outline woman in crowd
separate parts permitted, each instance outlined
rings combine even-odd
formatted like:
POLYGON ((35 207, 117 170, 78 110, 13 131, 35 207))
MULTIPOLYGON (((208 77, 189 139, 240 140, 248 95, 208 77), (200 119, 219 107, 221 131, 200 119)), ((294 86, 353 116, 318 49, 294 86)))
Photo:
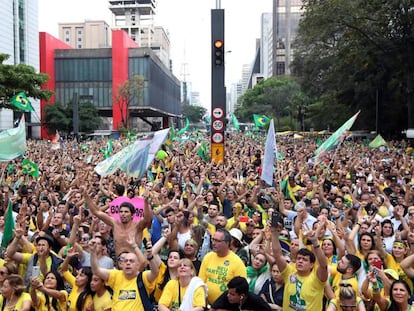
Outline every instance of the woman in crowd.
POLYGON ((29 294, 25 292, 25 288, 23 278, 19 275, 15 274, 11 274, 5 278, 1 290, 2 294, 0 296, 0 305, 3 311, 12 311, 16 310, 21 311, 30 311, 32 302, 29 294))
POLYGON ((197 275, 201 265, 201 261, 197 259, 198 246, 197 242, 193 239, 188 239, 185 243, 184 247, 183 252, 184 257, 190 259, 192 262, 196 270, 197 273, 197 275))
POLYGON ((271 273, 272 277, 267 280, 263 285, 261 290, 259 294, 269 305, 273 310, 278 310, 278 311, 282 310, 283 301, 284 287, 284 282, 278 267, 275 262, 271 267, 271 273))
POLYGON ((201 279, 195 276, 196 272, 191 260, 184 258, 179 261, 177 275, 177 279, 168 281, 163 291, 159 301, 158 308, 159 311, 179 310, 182 311, 202 311, 206 305, 207 287, 201 279))
MULTIPOLYGON (((154 260, 160 260, 160 265, 158 277, 155 281, 155 288, 153 292, 154 297, 156 302, 158 302, 165 287, 169 280, 176 279, 180 260, 180 256, 179 251, 175 250, 170 250, 166 264, 159 259, 156 259, 160 257, 156 255, 154 260)), ((153 249, 153 254, 155 255, 157 254, 153 249)))
POLYGON ((366 311, 365 306, 361 298, 356 296, 357 294, 350 283, 343 281, 338 285, 340 286, 339 297, 331 300, 330 301, 326 310, 329 311, 366 311))
MULTIPOLYGON (((2 286, 4 281, 6 277, 12 274, 18 274, 18 269, 17 265, 12 262, 5 262, 1 268, 0 269, 0 286, 2 286)), ((1 290, 0 292, 1 294, 1 290)))
POLYGON ((92 298, 92 291, 90 286, 92 278, 92 271, 90 267, 83 267, 77 272, 76 277, 70 272, 68 270, 69 261, 75 254, 73 247, 68 250, 67 255, 64 261, 61 266, 61 272, 66 282, 73 288, 68 298, 68 311, 90 311, 93 305, 92 298))
POLYGON ((51 271, 46 274, 43 284, 38 277, 31 279, 31 288, 30 293, 32 300, 32 307, 37 311, 44 311, 42 310, 55 311, 66 310, 66 303, 68 298, 68 294, 64 287, 64 282, 60 274, 56 272, 51 271))
POLYGON ((408 285, 405 281, 401 280, 397 280, 392 283, 390 290, 390 295, 389 299, 385 298, 377 286, 376 278, 373 278, 370 280, 373 284, 373 298, 376 303, 381 311, 410 311, 414 309, 412 305, 409 305, 409 300, 411 296, 411 291, 408 285))
POLYGON ((249 285, 249 291, 258 294, 262 288, 267 279, 271 277, 266 257, 264 253, 257 253, 254 258, 251 266, 246 267, 247 274, 247 278, 249 285))
POLYGON ((93 310, 96 311, 110 311, 111 309, 111 294, 105 284, 104 280, 94 274, 92 277, 90 285, 91 289, 93 293, 93 310))

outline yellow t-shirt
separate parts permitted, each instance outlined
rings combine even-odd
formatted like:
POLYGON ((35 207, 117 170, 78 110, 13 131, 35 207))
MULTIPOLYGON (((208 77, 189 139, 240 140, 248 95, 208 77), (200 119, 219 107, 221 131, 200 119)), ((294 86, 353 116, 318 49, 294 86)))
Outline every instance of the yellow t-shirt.
POLYGON ((289 310, 293 311, 298 310, 323 310, 322 300, 323 301, 325 282, 321 282, 317 276, 316 269, 313 269, 311 273, 307 276, 299 276, 296 269, 289 265, 288 264, 284 270, 280 272, 285 282, 283 301, 283 310, 289 310))
POLYGON ((162 293, 162 289, 159 288, 160 284, 162 284, 167 268, 166 264, 163 262, 162 261, 159 268, 159 272, 156 279, 154 283, 155 289, 154 293, 153 293, 155 300, 156 301, 158 302, 160 298, 162 293))
POLYGON ((236 276, 247 277, 246 272, 246 268, 242 260, 234 253, 230 251, 227 256, 220 257, 214 252, 209 252, 203 259, 199 272, 199 276, 206 284, 208 288, 208 301, 211 305, 221 294, 227 290, 227 283, 236 276))
MULTIPOLYGON (((180 301, 183 302, 183 298, 187 290, 188 286, 179 288, 179 284, 178 280, 170 280, 166 285, 158 303, 160 306, 161 304, 167 307, 171 310, 178 310, 180 306, 180 301), (180 300, 179 297, 179 291, 180 293, 180 300)), ((205 307, 206 303, 205 298, 204 286, 199 286, 194 292, 193 296, 193 300, 192 307, 205 307)))
POLYGON ((391 254, 387 254, 385 261, 388 269, 391 269, 397 272, 399 276, 399 280, 403 280, 406 281, 412 292, 413 290, 413 283, 411 279, 409 278, 401 267, 400 265, 391 254))
MULTIPOLYGON (((64 279, 67 281, 72 288, 72 290, 67 300, 69 307, 69 311, 77 311, 76 306, 77 300, 79 296, 80 293, 78 292, 79 288, 78 287, 75 283, 75 277, 69 271, 65 271, 63 274, 64 279)), ((86 309, 92 302, 92 296, 88 295, 83 305, 82 311, 86 311, 86 309)))
MULTIPOLYGON (((145 311, 142 303, 137 285, 137 281, 136 278, 129 279, 129 280, 125 278, 123 271, 117 270, 110 270, 109 277, 108 281, 105 283, 113 289, 112 306, 112 311, 127 311, 131 310, 138 311, 145 311)), ((147 279, 147 275, 151 271, 144 271, 142 276, 143 282, 148 294, 149 295, 152 290, 154 283, 149 283, 147 279)))
MULTIPOLYGON (((32 300, 31 299, 30 294, 23 292, 16 303, 14 307, 10 308, 9 308, 5 306, 3 310, 4 311, 19 311, 22 309, 24 301, 30 301, 30 304, 32 300)), ((4 299, 2 295, 0 295, 0 307, 3 303, 3 299, 4 299)))
POLYGON ((44 293, 40 291, 36 291, 38 302, 37 306, 35 306, 35 310, 38 311, 55 311, 66 310, 66 303, 68 299, 68 293, 64 290, 59 291, 65 295, 65 299, 63 300, 57 300, 57 305, 59 309, 55 309, 52 304, 53 297, 49 297, 49 305, 50 309, 49 310, 46 304, 46 298, 44 293))
POLYGON ((94 295, 93 299, 94 311, 104 311, 109 310, 111 309, 112 299, 110 294, 108 290, 106 290, 104 294, 101 296, 99 298, 97 294, 94 295))
POLYGON ((356 276, 347 279, 343 279, 342 276, 343 276, 341 273, 337 272, 333 274, 332 273, 332 277, 330 283, 332 290, 337 298, 338 297, 339 297, 340 286, 339 285, 342 280, 344 280, 350 284, 357 294, 358 296, 359 294, 359 290, 358 281, 356 277, 356 276))

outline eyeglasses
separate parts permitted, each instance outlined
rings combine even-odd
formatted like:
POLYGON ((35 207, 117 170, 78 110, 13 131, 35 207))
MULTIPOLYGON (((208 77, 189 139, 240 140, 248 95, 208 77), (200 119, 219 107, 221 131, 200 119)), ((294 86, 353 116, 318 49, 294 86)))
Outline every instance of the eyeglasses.
POLYGON ((408 213, 408 216, 413 216, 414 214, 414 213, 408 213))
POLYGON ((255 227, 255 225, 253 224, 246 224, 247 227, 255 227))
POLYGON ((226 240, 221 240, 213 238, 211 240, 214 242, 223 242, 226 240))
POLYGON ((89 241, 89 238, 87 237, 83 237, 82 236, 81 241, 89 241))
POLYGON ((5 275, 10 273, 4 271, 0 271, 0 275, 5 275))
POLYGON ((280 233, 280 236, 282 236, 286 238, 289 238, 289 234, 285 233, 280 233))

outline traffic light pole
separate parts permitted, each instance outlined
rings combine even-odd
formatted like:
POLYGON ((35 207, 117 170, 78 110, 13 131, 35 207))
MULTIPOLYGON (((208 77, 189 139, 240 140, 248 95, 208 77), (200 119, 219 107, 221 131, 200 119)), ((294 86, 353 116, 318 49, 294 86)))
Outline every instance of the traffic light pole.
POLYGON ((224 58, 225 54, 224 35, 224 9, 213 9, 211 12, 211 46, 212 50, 211 57, 211 69, 212 67, 211 76, 212 80, 211 85, 212 90, 211 93, 211 143, 211 158, 214 163, 224 165, 225 147, 224 149, 225 136, 226 100, 225 77, 225 65, 224 58))

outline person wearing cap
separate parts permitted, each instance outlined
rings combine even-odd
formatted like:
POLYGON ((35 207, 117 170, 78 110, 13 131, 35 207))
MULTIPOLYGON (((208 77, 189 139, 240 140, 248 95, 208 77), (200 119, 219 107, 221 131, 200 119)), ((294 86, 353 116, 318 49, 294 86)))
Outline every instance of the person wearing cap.
POLYGON ((243 263, 247 266, 248 262, 249 262, 248 258, 248 254, 246 250, 243 246, 243 234, 240 230, 236 228, 232 228, 229 232, 232 238, 231 240, 230 247, 231 250, 242 259, 243 263))
POLYGON ((32 266, 40 266, 40 279, 43 280, 43 277, 50 271, 56 271, 64 260, 62 259, 52 252, 53 239, 42 231, 36 239, 36 248, 37 252, 31 255, 26 253, 17 252, 17 248, 20 241, 22 237, 24 231, 17 222, 14 233, 15 236, 12 242, 7 249, 8 257, 12 258, 18 263, 25 263, 26 265, 25 284, 30 284, 30 279, 32 276, 32 266))
POLYGON ((238 276, 246 277, 246 268, 242 260, 230 249, 230 245, 232 237, 228 231, 224 229, 218 229, 214 234, 212 241, 212 251, 205 255, 200 268, 199 276, 206 284, 208 288, 208 302, 211 304, 223 293, 228 289, 226 285, 233 277, 238 276))

